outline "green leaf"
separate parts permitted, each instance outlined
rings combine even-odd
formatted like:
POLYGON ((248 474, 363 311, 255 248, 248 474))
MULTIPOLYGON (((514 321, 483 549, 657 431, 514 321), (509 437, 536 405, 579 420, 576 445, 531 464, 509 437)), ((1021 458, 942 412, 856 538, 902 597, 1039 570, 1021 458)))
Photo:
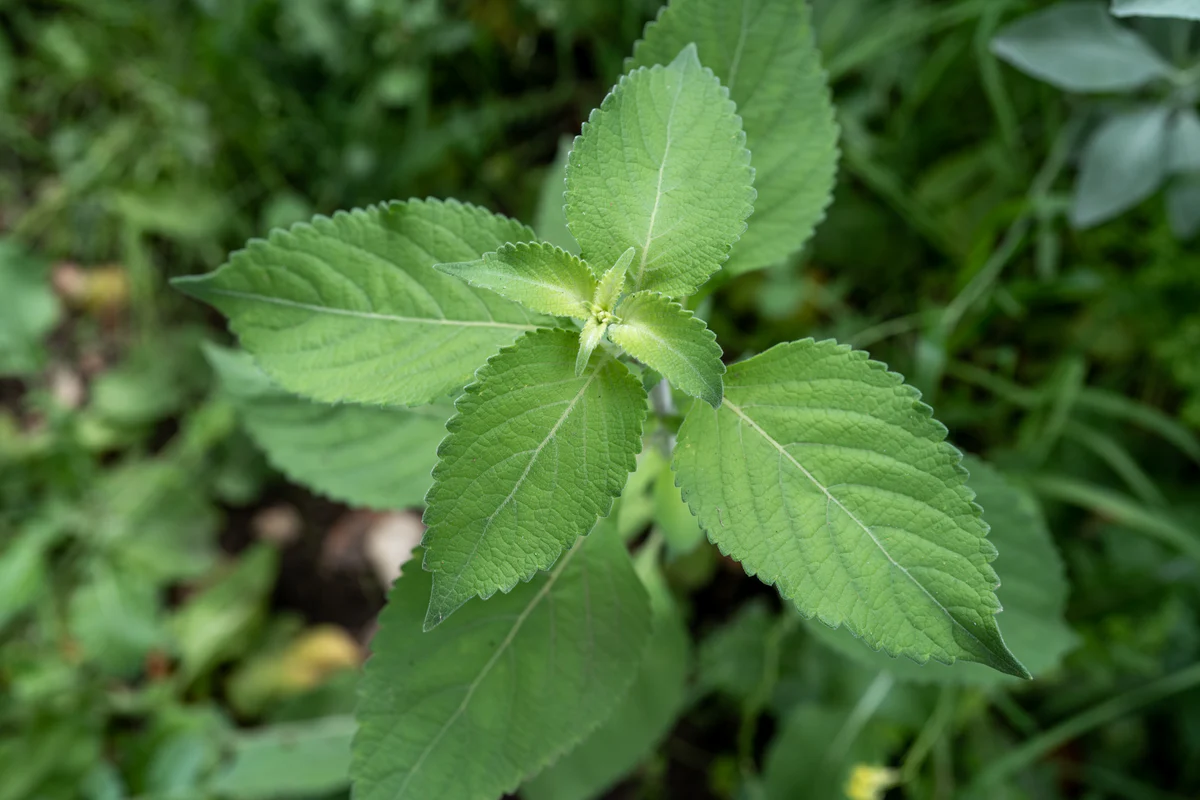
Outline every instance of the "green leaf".
POLYGON ((753 173, 740 122, 728 93, 711 71, 700 66, 694 46, 685 47, 670 65, 636 70, 622 78, 588 120, 571 153, 567 173, 566 211, 569 227, 581 246, 583 257, 592 266, 615 263, 630 245, 637 249, 627 278, 632 291, 651 290, 674 296, 691 294, 727 259, 730 247, 745 229, 754 199, 753 173))
POLYGON ((213 274, 173 280, 175 287, 222 310, 244 346, 283 389, 325 402, 423 405, 458 390, 488 357, 543 321, 494 293, 471 288, 433 269, 435 263, 474 260, 506 243, 534 239, 532 231, 519 223, 475 207, 454 202, 410 200, 316 218, 311 223, 272 233, 267 240, 253 240, 213 274))
POLYGON ((686 703, 691 656, 691 640, 681 614, 659 569, 653 561, 639 557, 638 571, 649 593, 653 624, 649 641, 633 684, 610 717, 577 747, 521 788, 521 795, 528 800, 584 800, 600 796, 614 783, 633 770, 667 734, 686 703))
POLYGON ((778 346, 728 369, 724 402, 718 411, 694 403, 680 430, 674 464, 685 499, 713 543, 795 603, 804 616, 835 626, 843 625, 874 647, 919 661, 977 661, 1012 675, 1029 675, 1006 648, 995 623, 997 578, 989 563, 995 556, 956 449, 944 441, 946 431, 900 376, 846 346, 810 339, 778 346))
POLYGON ((612 312, 624 286, 627 274, 628 268, 637 252, 635 248, 629 247, 603 275, 596 289, 593 301, 594 306, 600 310, 612 312))
POLYGON ((1169 162, 1168 167, 1171 172, 1178 174, 1194 172, 1200 172, 1200 116, 1194 108, 1183 108, 1173 114, 1169 124, 1167 148, 1169 162))
POLYGON ((722 352, 713 334, 700 319, 663 295, 650 292, 639 292, 625 298, 616 310, 617 319, 608 329, 608 338, 631 355, 660 373, 677 388, 716 407, 720 406, 722 395, 722 376, 726 369, 721 360, 722 352))
POLYGON ((540 239, 563 249, 570 253, 578 255, 580 248, 568 229, 564 208, 565 200, 565 173, 572 139, 564 136, 560 139, 557 154, 553 163, 548 166, 543 180, 535 213, 533 226, 540 239))
POLYGON ((193 680, 223 659, 239 657, 254 640, 249 637, 255 634, 265 615, 266 606, 277 580, 279 571, 279 553, 272 545, 259 543, 243 551, 220 578, 200 591, 188 597, 183 607, 173 614, 170 625, 176 641, 179 660, 178 674, 185 680, 193 680))
POLYGON ((1130 91, 1171 74, 1173 70, 1140 36, 1116 23, 1099 2, 1062 2, 1023 17, 1001 29, 990 45, 994 54, 1026 73, 1067 91, 1080 92, 1130 91))
POLYGON ((98 666, 107 674, 117 677, 131 677, 138 672, 147 654, 154 649, 167 649, 171 640, 159 607, 159 587, 146 575, 103 561, 97 561, 91 566, 85 579, 70 598, 69 619, 71 636, 85 660, 98 666))
POLYGON ((1200 20, 1200 3, 1195 0, 1112 0, 1112 13, 1117 16, 1171 17, 1185 19, 1200 20))
POLYGON ((576 377, 582 376, 588 365, 594 352, 603 339, 608 327, 608 323, 603 323, 594 318, 587 321, 580 332, 579 343, 575 365, 575 373, 576 377))
POLYGON ((445 422, 455 412, 450 401, 411 409, 321 404, 283 391, 244 353, 207 344, 204 351, 237 411, 243 427, 273 466, 293 480, 331 498, 357 506, 381 509, 402 508, 421 505, 432 482, 431 472, 436 462, 436 448, 445 435, 445 422))
POLYGON ((446 425, 450 435, 442 442, 425 515, 425 568, 435 573, 426 626, 431 629, 473 596, 489 597, 497 590, 505 591, 553 564, 565 547, 592 528, 597 518, 606 515, 635 465, 646 407, 646 393, 625 366, 605 352, 596 353, 582 377, 573 374, 578 342, 572 332, 545 330, 529 334, 488 361, 456 404, 459 413, 446 425))
MULTIPOLYGON (((970 473, 969 485, 977 492, 976 499, 984 508, 983 518, 990 526, 989 539, 1000 554, 994 565, 1001 581, 998 596, 1004 607, 1005 643, 1034 676, 1055 668, 1077 639, 1064 620, 1068 591, 1064 568, 1038 504, 1029 492, 1008 482, 999 472, 977 458, 967 457, 964 462, 970 473)), ((845 632, 817 624, 809 626, 815 637, 835 650, 873 669, 884 670, 902 680, 988 685, 1012 680, 979 664, 962 663, 950 667, 932 662, 922 666, 870 649, 845 632)))
POLYGON ((13 242, 0 239, 0 375, 21 375, 35 371, 41 367, 45 356, 41 341, 56 325, 61 312, 58 301, 51 288, 45 264, 28 256, 13 242))
POLYGON ((357 727, 352 717, 339 716, 277 725, 238 733, 230 744, 231 760, 215 779, 212 789, 221 796, 239 800, 253 800, 326 794, 342 789, 349 783, 350 746, 357 727))
POLYGON ((1071 210, 1071 223, 1080 228, 1090 227, 1110 219, 1136 205, 1153 193, 1161 185, 1166 173, 1166 138, 1169 109, 1164 106, 1151 106, 1113 114, 1093 133, 1083 152, 1071 210))
POLYGON ((838 129, 826 77, 814 39, 808 3, 791 0, 672 0, 636 45, 626 69, 667 62, 687 44, 695 41, 702 63, 711 69, 728 89, 741 117, 755 175, 757 195, 748 229, 734 246, 725 270, 733 275, 777 263, 801 248, 823 216, 832 196, 837 164, 838 129))
POLYGON ((1173 232, 1180 239, 1190 239, 1200 232, 1200 175, 1189 179, 1181 179, 1174 182, 1167 192, 1167 205, 1168 219, 1173 232))
POLYGON ((473 286, 491 290, 536 312, 585 320, 590 318, 590 306, 597 283, 588 266, 577 257, 557 247, 537 242, 504 245, 495 252, 485 254, 482 259, 469 262, 436 264, 436 270, 462 279, 473 286))
POLYGON ((575 546, 547 573, 503 596, 467 606, 451 620, 428 633, 422 633, 423 604, 430 591, 429 573, 410 567, 396 583, 373 642, 374 654, 365 667, 351 771, 357 800, 451 798, 458 800, 494 800, 565 753, 610 715, 635 678, 650 631, 650 607, 645 592, 611 523, 605 523, 575 546))

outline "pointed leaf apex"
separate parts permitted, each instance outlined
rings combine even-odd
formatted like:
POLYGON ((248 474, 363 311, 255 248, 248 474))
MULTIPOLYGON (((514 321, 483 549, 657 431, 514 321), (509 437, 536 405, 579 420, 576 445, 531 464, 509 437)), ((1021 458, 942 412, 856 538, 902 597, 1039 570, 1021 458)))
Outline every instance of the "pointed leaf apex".
POLYGON ((679 53, 672 62, 670 67, 680 67, 684 69, 698 69, 702 66, 698 56, 698 49, 696 44, 693 42, 686 45, 679 53))
POLYGON ((613 310, 624 284, 628 268, 636 253, 636 249, 632 246, 627 249, 605 273, 602 277, 597 287, 593 302, 599 309, 609 312, 613 310))
POLYGON ((608 327, 607 323, 602 323, 595 319, 591 319, 585 325, 580 335, 580 342, 575 367, 575 377, 581 377, 586 369, 592 354, 602 339, 608 327))

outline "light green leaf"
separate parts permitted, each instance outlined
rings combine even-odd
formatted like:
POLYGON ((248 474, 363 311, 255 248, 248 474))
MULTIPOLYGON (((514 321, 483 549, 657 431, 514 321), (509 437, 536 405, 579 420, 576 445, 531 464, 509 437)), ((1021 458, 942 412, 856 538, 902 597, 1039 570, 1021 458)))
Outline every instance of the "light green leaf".
POLYGON ((630 245, 637 249, 627 277, 631 291, 652 290, 675 296, 691 294, 727 259, 730 247, 745 229, 755 196, 745 139, 733 102, 712 72, 700 66, 694 46, 685 47, 670 65, 637 70, 623 77, 588 120, 571 153, 567 171, 566 211, 569 227, 582 248, 583 258, 594 267, 615 263, 630 245))
POLYGON ((991 48, 994 54, 1026 73, 1068 91, 1079 92, 1129 91, 1171 74, 1172 68, 1139 36, 1114 21, 1101 3, 1070 0, 1025 16, 1004 27, 992 41, 991 48))
POLYGON ((585 800, 599 796, 614 783, 633 770, 668 733, 686 703, 691 659, 691 640, 681 614, 656 563, 639 556, 638 571, 649 593, 653 623, 650 638, 633 684, 610 717, 576 748, 520 789, 525 800, 585 800))
POLYGON ((548 166, 541 187, 537 205, 534 215, 533 227, 541 240, 559 247, 577 256, 580 248, 568 229, 564 208, 565 198, 565 172, 572 139, 564 136, 560 139, 557 154, 553 163, 548 166))
POLYGON ((1171 17, 1185 19, 1200 20, 1200 1, 1196 0, 1112 0, 1112 13, 1117 16, 1171 17))
POLYGON ((56 325, 60 315, 59 303, 50 286, 46 265, 26 255, 15 242, 0 240, 0 375, 20 375, 35 371, 42 365, 45 355, 41 341, 56 325))
POLYGON ((425 568, 435 573, 425 629, 433 628, 474 595, 486 598, 498 590, 506 591, 552 565, 565 547, 592 528, 597 518, 607 514, 635 465, 646 407, 646 393, 626 367, 606 352, 596 353, 582 377, 573 374, 578 342, 572 332, 545 330, 530 334, 488 361, 456 404, 459 413, 446 425, 450 434, 441 445, 425 517, 425 568))
POLYGON ((256 366, 248 354, 206 344, 205 353, 237 410, 244 428, 273 466, 292 480, 329 497, 352 505, 380 509, 420 506, 431 484, 437 446, 445 436, 445 422, 455 413, 450 401, 414 408, 321 404, 284 391, 256 366))
MULTIPOLYGON (((970 473, 969 485, 977 492, 976 500, 984 507, 983 520, 990 525, 989 539, 1000 553, 994 565, 1001 581, 998 596, 1004 607, 1003 617, 1006 644, 1035 677, 1055 668, 1077 638, 1063 620, 1068 592, 1064 568, 1038 504, 1029 492, 1010 483, 998 472, 980 459, 968 457, 963 461, 970 473)), ((816 638, 839 652, 867 666, 887 671, 898 679, 980 685, 989 685, 1012 680, 979 664, 966 663, 947 666, 931 662, 923 666, 870 649, 847 632, 812 623, 809 628, 816 638)))
POLYGON ((1083 152, 1071 210, 1071 223, 1080 228, 1090 227, 1105 221, 1138 204, 1158 188, 1166 174, 1167 158, 1166 132, 1170 110, 1164 106, 1152 106, 1113 114, 1092 135, 1083 152))
POLYGON ((1167 192, 1167 205, 1168 219, 1173 232, 1180 239, 1190 239, 1200 232, 1200 176, 1187 179, 1181 179, 1174 182, 1167 192))
POLYGON ((462 279, 473 286, 491 290, 536 312, 585 320, 590 319, 590 306, 597 283, 588 266, 577 257, 552 245, 534 242, 504 245, 495 252, 485 254, 482 259, 469 262, 436 264, 436 270, 462 279))
POLYGON ((838 130, 826 78, 814 39, 808 3, 795 0, 672 0, 635 46, 628 68, 669 62, 687 43, 696 42, 701 62, 712 70, 727 88, 741 118, 755 176, 757 195, 748 229, 734 247, 724 270, 736 274, 777 263, 801 248, 823 216, 831 198, 836 173, 838 130))
POLYGON ((663 295, 650 292, 639 292, 625 298, 617 309, 617 320, 608 329, 609 338, 631 355, 660 373, 679 390, 704 400, 715 408, 720 405, 722 396, 721 377, 726 369, 721 360, 722 352, 713 334, 700 319, 663 295))
POLYGON ((650 607, 645 592, 611 523, 604 523, 574 547, 548 572, 489 602, 472 604, 432 632, 422 633, 423 604, 430 591, 430 574, 410 567, 397 582, 382 616, 363 678, 351 772, 358 800, 450 798, 457 800, 494 800, 575 746, 611 714, 635 678, 650 631, 650 607))
POLYGON ((603 275, 597 287, 593 301, 594 306, 600 310, 612 312, 624 286, 627 274, 628 268, 637 252, 635 248, 629 247, 603 275))
POLYGON ((534 239, 532 231, 519 223, 472 206, 453 202, 409 200, 316 218, 311 223, 271 233, 268 240, 253 240, 213 274, 173 280, 175 287, 222 310, 244 346, 283 389, 325 402, 422 405, 458 390, 488 357, 543 321, 489 291, 474 289, 433 269, 434 263, 474 260, 506 243, 534 239))
POLYGON ((1194 172, 1200 172, 1200 116, 1194 108, 1185 108, 1177 111, 1171 118, 1167 135, 1168 158, 1169 162, 1168 167, 1171 172, 1176 174, 1194 172))
POLYGON ((238 733, 230 744, 231 760, 217 776, 212 787, 220 796, 240 800, 258 800, 327 794, 343 788, 349 783, 350 746, 356 730, 355 720, 347 715, 278 725, 238 733))
POLYGON ((777 346, 728 370, 724 402, 718 411, 694 403, 680 431, 673 465, 685 499, 714 544, 797 605, 802 614, 834 626, 843 625, 875 647, 919 661, 976 661, 1024 678, 1028 673, 1006 648, 997 627, 996 576, 989 563, 995 556, 956 449, 944 441, 946 431, 900 376, 846 346, 810 339, 777 346))
POLYGON ((579 343, 575 365, 575 375, 578 377, 582 376, 588 365, 595 350, 602 340, 609 325, 594 318, 587 321, 580 332, 579 343))

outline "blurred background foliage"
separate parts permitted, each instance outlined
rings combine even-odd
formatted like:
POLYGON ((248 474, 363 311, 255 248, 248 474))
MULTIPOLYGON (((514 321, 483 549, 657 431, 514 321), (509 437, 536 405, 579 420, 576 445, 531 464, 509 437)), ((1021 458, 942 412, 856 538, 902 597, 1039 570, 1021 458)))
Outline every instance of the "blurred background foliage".
MULTIPOLYGON (((200 343, 227 340, 215 318, 164 289, 166 277, 211 269, 247 239, 313 215, 400 197, 457 197, 531 221, 560 147, 613 83, 656 0, 0 0, 0 798, 308 797, 343 794, 356 668, 387 584, 419 528, 411 512, 350 509, 287 483, 242 434, 235 408, 215 384, 200 343)), ((833 337, 869 350, 918 385, 962 449, 985 456, 1039 499, 1070 579, 1067 619, 1077 638, 1062 664, 1027 685, 956 686, 911 682, 846 660, 705 543, 678 548, 668 574, 699 644, 685 717, 614 797, 797 797, 798 787, 829 786, 829 796, 1179 798, 1200 793, 1200 621, 1200 248, 1173 234, 1159 195, 1107 223, 1081 231, 1068 224, 1078 147, 1114 100, 1068 94, 1010 69, 988 47, 1002 25, 1049 4, 1024 0, 816 0, 815 24, 842 125, 841 176, 834 201, 810 248, 788 263, 714 284, 698 305, 732 360, 800 336, 833 337), (818 770, 793 755, 834 744, 818 770)), ((1196 24, 1145 18, 1131 23, 1169 59, 1196 59, 1196 24)))

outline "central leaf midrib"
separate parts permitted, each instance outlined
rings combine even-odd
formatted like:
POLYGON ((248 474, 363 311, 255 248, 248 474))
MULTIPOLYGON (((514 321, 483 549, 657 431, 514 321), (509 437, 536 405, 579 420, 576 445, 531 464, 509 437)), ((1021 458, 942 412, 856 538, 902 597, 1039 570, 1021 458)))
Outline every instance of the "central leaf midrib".
POLYGON ((672 141, 672 125, 685 80, 684 76, 680 74, 678 84, 667 117, 664 150, 658 173, 654 204, 652 208, 635 284, 635 289, 641 288, 651 244, 653 240, 653 232, 660 203, 663 195, 662 188, 666 165, 668 160, 672 141))
POLYGON ((413 779, 429 755, 456 721, 466 710, 479 686, 487 676, 503 654, 511 645, 527 618, 548 594, 561 575, 567 565, 578 551, 585 540, 581 537, 576 543, 560 560, 550 574, 546 582, 514 622, 512 627, 505 638, 498 646, 495 652, 468 687, 467 691, 461 703, 422 752, 397 791, 396 798, 402 797, 413 779))
POLYGON ((259 294, 234 290, 213 288, 204 290, 205 294, 222 296, 309 311, 314 313, 396 323, 458 327, 473 327, 507 329, 526 331, 536 330, 538 326, 515 323, 504 323, 493 321, 464 320, 412 317, 322 306, 259 294))
POLYGON ((453 595, 462 577, 470 566, 497 515, 507 506, 521 487, 546 445, 556 436, 557 432, 587 390, 611 357, 607 355, 598 365, 541 442, 533 451, 529 461, 521 475, 517 478, 511 491, 506 497, 487 518, 471 552, 463 563, 448 590, 448 594, 453 595))
POLYGON ((869 528, 838 500, 813 474, 797 461, 790 452, 726 397, 723 406, 737 415, 770 444, 824 494, 828 502, 834 504, 866 534, 890 563, 924 593, 951 622, 969 636, 988 652, 993 652, 978 636, 963 624, 918 580, 903 566, 896 561, 869 528))

